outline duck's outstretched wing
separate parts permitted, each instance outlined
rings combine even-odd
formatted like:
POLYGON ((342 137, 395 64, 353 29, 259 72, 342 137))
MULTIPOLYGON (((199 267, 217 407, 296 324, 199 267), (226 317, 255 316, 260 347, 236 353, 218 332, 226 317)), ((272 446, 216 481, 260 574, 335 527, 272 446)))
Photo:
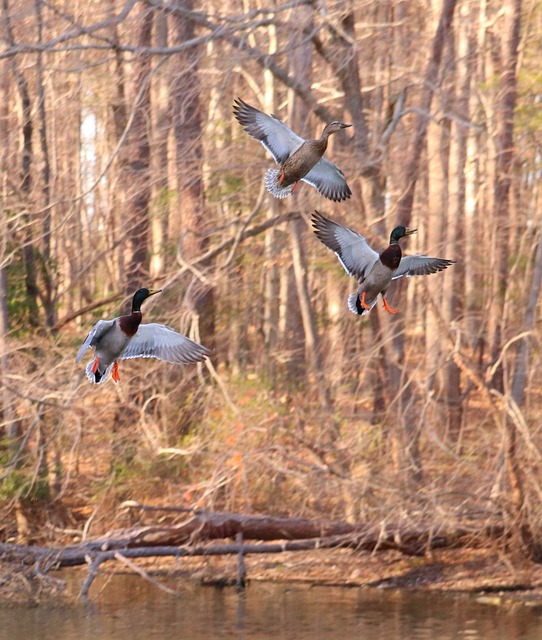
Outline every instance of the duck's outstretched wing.
POLYGON ((80 361, 88 348, 97 346, 96 345, 99 341, 113 326, 116 320, 99 320, 90 331, 82 345, 76 357, 76 362, 80 361))
POLYGON ((379 258, 379 254, 370 247, 362 236, 348 228, 332 221, 316 211, 311 215, 311 220, 316 236, 323 244, 335 253, 347 273, 351 276, 356 277, 359 281, 363 281, 379 258))
POLYGON ((179 364, 191 364, 201 361, 212 353, 209 349, 195 342, 164 325, 154 323, 140 324, 136 334, 130 341, 119 359, 125 359, 147 357, 153 357, 168 362, 179 364))
POLYGON ((234 102, 233 108, 234 116, 248 134, 260 142, 273 157, 278 164, 283 164, 289 156, 303 144, 304 139, 297 135, 285 124, 275 116, 266 114, 246 103, 241 98, 237 98, 234 102))
POLYGON ((325 158, 321 158, 318 163, 314 166, 302 180, 307 183, 316 188, 321 195, 333 201, 338 202, 350 198, 351 192, 343 173, 336 165, 325 158))
POLYGON ((443 270, 457 261, 454 260, 442 259, 419 254, 410 255, 402 257, 400 264, 392 279, 396 279, 406 275, 406 277, 417 276, 430 275, 443 270))

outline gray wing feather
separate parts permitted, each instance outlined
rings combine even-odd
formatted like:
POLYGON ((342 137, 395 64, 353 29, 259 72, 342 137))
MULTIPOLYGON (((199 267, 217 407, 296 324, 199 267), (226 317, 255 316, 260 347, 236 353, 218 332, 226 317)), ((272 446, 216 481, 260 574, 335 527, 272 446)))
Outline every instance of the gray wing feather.
POLYGON ((168 362, 179 364, 192 364, 202 360, 212 352, 208 349, 164 325, 154 323, 142 324, 121 355, 119 359, 125 359, 145 357, 153 357, 168 362))
POLYGON ((401 261, 392 279, 396 279, 404 276, 408 277, 415 276, 429 275, 445 269, 456 262, 455 260, 450 260, 439 258, 431 257, 419 254, 404 256, 401 261))
POLYGON ((320 194, 329 199, 338 202, 348 199, 351 195, 351 191, 347 183, 343 173, 336 165, 325 158, 321 158, 318 163, 314 166, 302 180, 307 183, 316 188, 320 194))
POLYGON ((380 255, 370 247, 362 236, 348 228, 332 221, 315 211, 311 218, 315 234, 322 243, 336 254, 345 271, 351 276, 356 277, 359 281, 363 281, 371 270, 378 259, 380 255))
POLYGON ((249 105, 238 97, 234 102, 234 115, 246 132, 261 143, 264 147, 273 157, 278 164, 283 164, 288 157, 303 144, 304 139, 297 135, 285 124, 273 115, 268 115, 249 105))
POLYGON ((96 346, 97 342, 113 327, 115 320, 99 320, 90 331, 79 351, 76 358, 76 362, 80 361, 88 348, 96 346))

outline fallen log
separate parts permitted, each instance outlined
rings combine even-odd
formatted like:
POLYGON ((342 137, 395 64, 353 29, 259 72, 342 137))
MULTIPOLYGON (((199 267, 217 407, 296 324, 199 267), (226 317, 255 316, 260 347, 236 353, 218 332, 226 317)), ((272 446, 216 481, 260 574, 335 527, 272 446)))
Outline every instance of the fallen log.
MULTIPOLYGON (((264 515, 246 515, 229 512, 190 511, 186 520, 178 524, 166 525, 151 525, 111 531, 90 543, 93 548, 108 549, 131 548, 164 545, 180 545, 208 540, 234 538, 241 533, 244 539, 264 541, 277 540, 298 540, 336 536, 342 536, 354 533, 366 534, 370 531, 378 530, 378 526, 354 525, 340 521, 319 521, 296 517, 279 517, 264 515)), ((187 511, 181 508, 152 508, 136 503, 124 503, 126 508, 159 511, 164 510, 187 511)))
POLYGON ((231 553, 226 549, 239 549, 233 545, 202 546, 202 542, 241 536, 242 540, 257 540, 261 542, 276 540, 282 541, 274 545, 242 545, 246 553, 273 553, 289 550, 303 550, 334 547, 345 547, 371 551, 395 549, 410 555, 418 555, 432 549, 456 546, 471 543, 477 538, 494 538, 504 534, 501 526, 477 526, 472 523, 449 530, 444 528, 408 528, 394 524, 351 524, 343 522, 319 521, 299 518, 247 515, 225 512, 196 512, 183 523, 170 525, 151 525, 111 531, 101 537, 76 544, 56 548, 0 543, 0 554, 14 557, 23 562, 32 562, 46 558, 57 566, 73 566, 84 563, 99 553, 130 550, 130 557, 146 557, 160 554, 160 549, 180 549, 178 555, 199 555, 223 553, 231 553))
POLYGON ((461 544, 478 536, 495 538, 503 534, 503 529, 501 525, 493 526, 472 521, 463 525, 445 526, 407 527, 393 523, 348 523, 341 521, 322 521, 296 517, 280 517, 265 515, 246 515, 228 512, 191 511, 185 508, 169 507, 152 507, 133 502, 125 503, 126 508, 150 511, 175 511, 188 514, 187 519, 179 524, 142 526, 112 531, 97 539, 85 543, 89 549, 110 550, 128 548, 193 544, 203 541, 232 538, 241 534, 244 540, 270 541, 275 540, 299 540, 340 538, 343 544, 365 550, 386 549, 399 549, 405 553, 417 555, 431 548, 461 544))
POLYGON ((239 575, 244 579, 243 556, 250 554, 271 554, 289 551, 302 551, 342 547, 370 551, 395 549, 410 555, 422 555, 433 549, 473 544, 477 540, 504 535, 503 527, 474 526, 472 522, 467 526, 458 526, 451 530, 429 528, 424 530, 383 523, 376 525, 316 521, 300 518, 244 515, 225 512, 195 512, 183 523, 171 525, 153 525, 113 531, 99 538, 63 547, 28 546, 0 543, 0 554, 4 560, 35 566, 37 571, 44 573, 57 568, 89 564, 89 572, 81 594, 85 599, 101 564, 105 561, 155 557, 183 557, 229 555, 237 554, 239 559, 239 575), (221 544, 202 544, 203 541, 233 538, 238 542, 221 544), (246 544, 244 540, 258 540, 258 543, 246 544))

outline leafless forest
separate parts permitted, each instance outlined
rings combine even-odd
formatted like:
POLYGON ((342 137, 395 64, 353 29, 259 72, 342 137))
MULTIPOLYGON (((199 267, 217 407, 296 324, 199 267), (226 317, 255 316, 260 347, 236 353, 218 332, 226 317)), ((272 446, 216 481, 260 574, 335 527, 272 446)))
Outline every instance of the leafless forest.
POLYGON ((26 541, 95 534, 127 522, 117 507, 124 501, 377 523, 390 520, 428 527, 499 524, 532 557, 542 557, 540 290, 542 278, 542 116, 542 3, 538 0, 290 0, 267 3, 256 0, 102 0, 62 2, 2 0, 0 65, 1 243, 0 252, 1 538, 26 541), (403 250, 458 260, 444 273, 394 282, 388 298, 401 312, 392 317, 379 306, 362 319, 350 313, 345 300, 357 285, 313 235, 308 219, 314 208, 361 233, 380 251, 396 223, 417 227, 418 234, 402 241, 403 250), (163 322, 215 350, 209 364, 182 368, 150 359, 122 361, 120 384, 90 385, 74 358, 89 329, 99 318, 119 315, 140 285, 164 290, 143 306, 144 321, 163 322), (344 203, 331 203, 306 184, 284 201, 271 198, 262 180, 273 159, 234 120, 231 103, 238 96, 265 112, 273 113, 303 137, 318 137, 325 123, 335 119, 355 125, 332 137, 326 156, 342 168, 354 195, 344 203))

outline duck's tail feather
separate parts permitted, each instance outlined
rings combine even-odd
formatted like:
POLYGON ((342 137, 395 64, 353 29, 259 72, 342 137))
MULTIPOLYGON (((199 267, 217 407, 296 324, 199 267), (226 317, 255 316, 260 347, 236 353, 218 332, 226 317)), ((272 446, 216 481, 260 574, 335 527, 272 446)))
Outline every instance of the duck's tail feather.
POLYGON ((270 168, 266 172, 264 180, 267 189, 275 198, 284 198, 290 196, 294 190, 295 184, 284 187, 279 186, 279 180, 282 173, 280 169, 275 169, 270 168))
POLYGON ((95 372, 93 372, 93 368, 95 360, 91 360, 87 365, 85 370, 87 377, 91 383, 96 384, 101 384, 107 381, 111 372, 112 366, 113 368, 113 363, 105 367, 99 363, 97 368, 95 372))
MULTIPOLYGON (((371 310, 366 309, 361 306, 359 292, 357 291, 348 296, 348 307, 351 312, 357 315, 363 316, 363 315, 368 313, 371 310)), ((371 309, 376 305, 377 300, 376 298, 371 304, 371 309)))

